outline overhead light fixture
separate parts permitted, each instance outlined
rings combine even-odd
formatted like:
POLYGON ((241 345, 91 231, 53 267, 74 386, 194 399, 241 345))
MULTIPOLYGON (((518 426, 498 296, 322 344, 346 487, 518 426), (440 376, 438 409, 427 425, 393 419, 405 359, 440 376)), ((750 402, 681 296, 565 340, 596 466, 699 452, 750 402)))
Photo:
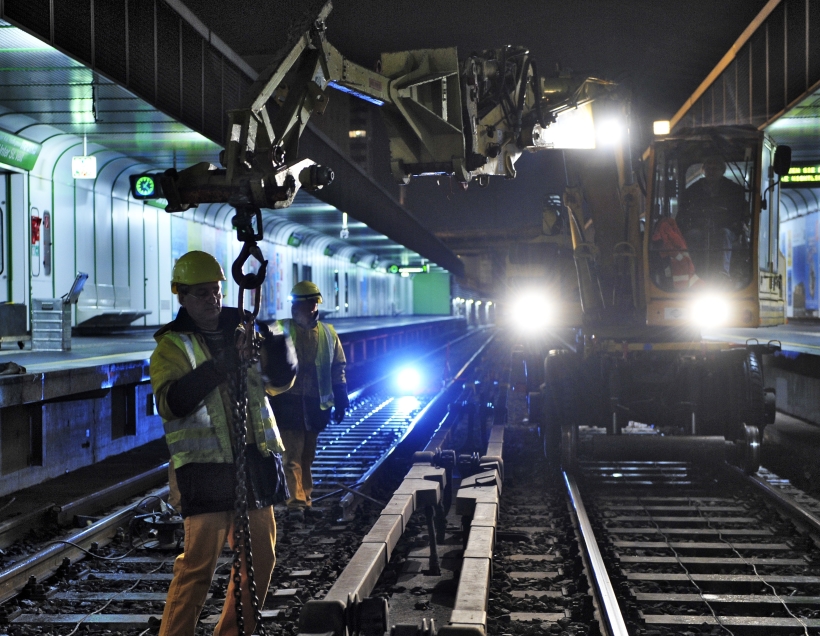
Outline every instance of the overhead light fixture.
POLYGON ((342 212, 342 228, 340 232, 340 239, 346 239, 349 237, 348 220, 348 216, 346 212, 342 212))
POLYGON ((653 122, 653 133, 658 136, 667 135, 669 134, 671 129, 669 120, 659 120, 653 122))

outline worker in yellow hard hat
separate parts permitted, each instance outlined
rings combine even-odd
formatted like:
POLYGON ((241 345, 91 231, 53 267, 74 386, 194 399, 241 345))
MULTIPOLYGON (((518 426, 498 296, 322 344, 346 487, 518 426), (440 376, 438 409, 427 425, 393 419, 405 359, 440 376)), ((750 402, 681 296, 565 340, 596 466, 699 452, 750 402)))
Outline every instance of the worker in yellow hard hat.
POLYGON ((272 397, 271 401, 285 444, 284 465, 290 496, 287 501, 289 521, 298 523, 319 517, 311 508, 313 484, 311 469, 315 457, 317 438, 330 421, 331 413, 337 422, 341 422, 349 405, 345 373, 346 359, 340 340, 332 325, 319 321, 319 306, 323 301, 319 287, 309 280, 296 283, 291 292, 291 319, 279 321, 284 333, 289 333, 296 347, 299 369, 293 388, 289 391, 272 397))
MULTIPOLYGON (((199 615, 207 596, 216 564, 227 538, 232 547, 237 469, 232 448, 233 429, 231 380, 236 377, 240 362, 234 342, 234 332, 241 319, 237 308, 222 307, 223 270, 214 257, 202 251, 191 251, 180 257, 174 266, 171 287, 181 306, 176 318, 156 333, 157 346, 150 360, 150 376, 158 411, 162 417, 171 458, 172 493, 179 498, 185 531, 184 552, 176 559, 159 633, 163 635, 194 635, 199 615)), ((257 324, 263 338, 260 366, 251 366, 247 372, 246 479, 255 585, 262 607, 273 569, 276 531, 272 504, 287 497, 280 454, 285 450, 266 394, 287 390, 296 376, 296 357, 289 334, 257 324)), ((231 576, 222 613, 214 633, 221 635, 238 633, 233 580, 231 576)), ((256 626, 243 557, 242 586, 243 615, 247 631, 256 626)))

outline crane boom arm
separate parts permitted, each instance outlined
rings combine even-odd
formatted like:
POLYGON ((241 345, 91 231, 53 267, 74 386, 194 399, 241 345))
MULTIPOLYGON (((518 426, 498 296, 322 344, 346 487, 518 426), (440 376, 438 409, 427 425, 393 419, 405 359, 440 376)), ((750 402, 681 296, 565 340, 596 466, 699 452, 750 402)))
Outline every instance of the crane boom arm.
POLYGON ((332 181, 332 171, 305 160, 297 161, 299 139, 311 116, 325 112, 331 86, 382 107, 390 142, 391 166, 395 180, 406 183, 411 177, 429 174, 448 174, 465 183, 477 178, 483 186, 492 175, 515 176, 515 162, 524 150, 551 147, 542 134, 561 112, 597 98, 603 92, 611 91, 615 84, 591 78, 548 83, 537 76, 535 61, 526 49, 510 47, 488 50, 460 62, 455 48, 427 49, 382 54, 378 73, 346 58, 325 38, 325 21, 333 6, 328 0, 313 24, 282 57, 259 75, 243 108, 228 111, 229 127, 224 151, 219 155, 222 168, 205 162, 178 172, 169 170, 157 179, 158 187, 149 195, 131 186, 136 198, 164 197, 169 201, 166 210, 173 213, 204 202, 226 202, 255 216, 257 209, 288 207, 300 187, 319 189, 332 181))

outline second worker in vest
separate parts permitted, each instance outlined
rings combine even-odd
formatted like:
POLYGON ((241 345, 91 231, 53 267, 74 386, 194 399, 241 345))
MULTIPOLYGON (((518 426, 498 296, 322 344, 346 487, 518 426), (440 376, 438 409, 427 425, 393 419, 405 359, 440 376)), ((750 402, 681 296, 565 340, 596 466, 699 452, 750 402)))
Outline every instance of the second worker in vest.
POLYGON ((315 456, 318 436, 328 424, 332 414, 335 421, 341 422, 349 405, 345 373, 346 359, 340 340, 332 326, 318 320, 319 306, 323 301, 319 287, 310 281, 301 281, 294 286, 291 293, 292 319, 280 321, 284 332, 290 335, 296 348, 299 370, 294 384, 291 390, 271 398, 272 407, 285 444, 284 465, 290 496, 287 502, 289 520, 298 523, 316 515, 311 508, 313 484, 311 469, 315 456))

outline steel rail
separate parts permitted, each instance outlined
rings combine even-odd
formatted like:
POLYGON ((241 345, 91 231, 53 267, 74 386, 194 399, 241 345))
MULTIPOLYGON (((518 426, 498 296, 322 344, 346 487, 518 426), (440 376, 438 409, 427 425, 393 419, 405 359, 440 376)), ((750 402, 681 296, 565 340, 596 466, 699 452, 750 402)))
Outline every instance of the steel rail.
MULTIPOLYGON (((428 512, 444 501, 446 489, 450 487, 446 470, 422 459, 416 461, 358 548, 323 599, 309 600, 302 608, 299 618, 299 632, 303 634, 340 634, 355 614, 358 603, 369 596, 390 559, 398 540, 405 532, 407 522, 412 514, 424 510, 428 512)), ((469 559, 477 569, 470 577, 462 573, 450 625, 438 631, 444 636, 456 636, 461 633, 456 623, 462 622, 471 623, 477 614, 483 616, 482 627, 486 627, 486 600, 489 595, 491 556, 482 554, 483 558, 469 559), (484 580, 486 588, 484 594, 474 594, 479 580, 484 580), (482 601, 481 607, 474 606, 477 598, 482 601)), ((434 438, 441 439, 442 427, 458 423, 456 418, 440 417, 438 412, 454 397, 455 392, 496 337, 492 334, 427 405, 416 414, 411 423, 411 427, 421 428, 434 438)), ((388 456, 398 448, 400 443, 430 447, 426 440, 412 439, 409 427, 394 446, 360 479, 359 484, 364 488, 377 475, 379 466, 384 466, 388 456)), ((435 570, 436 546, 436 530, 430 529, 431 542, 430 569, 435 570)), ((480 515, 477 526, 486 526, 486 515, 480 515)), ((498 488, 494 482, 486 484, 498 494, 498 488)), ((486 536, 488 528, 481 528, 486 536)), ((344 484, 335 484, 346 490, 344 484)), ((348 492, 341 504, 350 496, 348 492)), ((494 538, 494 528, 489 535, 494 538)), ((472 488, 472 494, 480 488, 472 488)))
MULTIPOLYGON (((462 341, 474 336, 482 331, 489 330, 493 328, 484 326, 475 331, 470 331, 455 338, 415 358, 407 360, 407 364, 417 364, 426 359, 431 357, 445 349, 462 341)), ((395 375, 395 371, 392 371, 365 383, 353 390, 349 394, 349 398, 351 402, 362 395, 364 391, 382 383, 386 382, 395 375)), ((472 357, 469 362, 465 365, 465 369, 472 361, 472 357)), ((455 377, 461 374, 462 368, 455 377)), ((490 339, 495 338, 495 332, 490 339)))
MULTIPOLYGON (((0 603, 4 603, 20 592, 26 585, 31 577, 41 580, 55 573, 66 558, 72 561, 77 560, 85 554, 84 550, 88 550, 94 542, 105 545, 112 539, 118 528, 129 521, 140 502, 135 502, 112 513, 93 524, 67 537, 62 537, 59 541, 69 541, 75 545, 56 542, 34 554, 27 557, 0 572, 0 603)), ((148 496, 167 497, 169 490, 167 486, 151 492, 148 496)))
POLYGON ((104 489, 62 505, 48 503, 22 513, 15 517, 0 522, 0 549, 6 548, 32 531, 55 517, 59 526, 72 526, 74 517, 81 514, 90 515, 101 509, 115 505, 151 488, 160 486, 167 478, 168 462, 154 468, 104 489))
POLYGON ((123 480, 107 488, 85 496, 66 504, 55 506, 54 510, 57 514, 58 524, 62 526, 71 525, 75 516, 85 514, 91 514, 95 511, 100 510, 139 495, 149 489, 159 487, 168 479, 168 462, 164 462, 156 467, 137 475, 123 480))
MULTIPOLYGON (((32 576, 38 582, 54 574, 67 558, 72 562, 82 559, 93 543, 104 545, 110 542, 115 535, 117 529, 130 520, 139 501, 119 509, 93 524, 66 537, 61 537, 47 547, 0 571, 0 605, 16 596, 29 582, 32 576)), ((49 510, 60 512, 65 516, 88 508, 90 504, 99 502, 100 497, 110 499, 120 488, 132 489, 138 483, 157 478, 157 473, 167 471, 166 464, 107 489, 61 507, 49 505, 49 510)), ((413 419, 411 425, 393 445, 392 451, 407 438, 412 428, 430 412, 429 403, 413 419)), ((387 452, 368 472, 365 477, 353 486, 360 486, 391 453, 387 452)), ((168 485, 151 492, 147 496, 167 498, 169 492, 168 485)), ((474 354, 459 372, 457 378, 474 362, 478 354, 474 354)), ((443 346, 420 357, 419 361, 441 350, 443 346)), ((474 332, 458 338, 456 343, 476 334, 474 332)), ((479 353, 484 351, 493 337, 480 347, 479 353)), ((363 391, 359 389, 355 393, 359 396, 363 391)), ((456 383, 453 379, 447 389, 456 383)), ((377 382, 361 388, 368 388, 377 382)), ((388 375, 380 380, 387 380, 388 375)))
POLYGON ((757 488, 797 521, 811 527, 815 532, 820 533, 820 518, 802 506, 791 497, 781 492, 763 479, 757 475, 746 475, 740 468, 733 466, 729 466, 731 472, 747 481, 757 488))
POLYGON ((563 475, 568 494, 574 510, 582 540, 582 544, 589 567, 591 571, 594 590, 602 616, 603 627, 609 636, 629 636, 616 596, 600 551, 576 481, 564 470, 563 475))
MULTIPOLYGON (((409 424, 388 450, 364 472, 358 481, 359 485, 366 483, 379 469, 382 465, 405 441, 415 430, 418 424, 428 418, 436 409, 440 409, 448 400, 453 389, 467 371, 484 352, 495 337, 494 332, 469 359, 449 382, 414 416, 409 424)), ((387 381, 388 376, 379 381, 387 381)))

